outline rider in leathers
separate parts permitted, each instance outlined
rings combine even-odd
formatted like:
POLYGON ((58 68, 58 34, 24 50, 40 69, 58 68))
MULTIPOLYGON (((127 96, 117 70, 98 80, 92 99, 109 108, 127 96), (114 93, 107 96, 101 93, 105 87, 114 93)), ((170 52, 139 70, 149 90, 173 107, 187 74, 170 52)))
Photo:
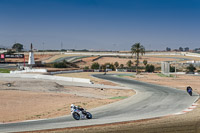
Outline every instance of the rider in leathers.
POLYGON ((86 115, 86 111, 82 108, 78 106, 76 106, 72 104, 71 105, 71 112, 75 109, 77 109, 81 111, 82 113, 86 115))

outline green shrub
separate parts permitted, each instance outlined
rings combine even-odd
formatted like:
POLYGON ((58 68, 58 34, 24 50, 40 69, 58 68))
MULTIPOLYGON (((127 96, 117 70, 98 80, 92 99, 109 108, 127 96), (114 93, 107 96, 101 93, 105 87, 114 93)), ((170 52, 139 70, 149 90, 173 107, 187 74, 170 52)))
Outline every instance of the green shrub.
POLYGON ((147 60, 143 60, 143 64, 146 66, 148 63, 148 61, 147 60))
POLYGON ((67 66, 65 62, 60 62, 58 63, 54 63, 54 67, 57 68, 66 68, 67 66))
POLYGON ((119 63, 117 62, 115 62, 114 65, 117 69, 119 67, 119 63))
POLYGON ((170 66, 170 72, 175 72, 175 67, 174 66, 170 66))
POLYGON ((84 70, 88 70, 89 68, 90 67, 86 66, 85 65, 84 70))
POLYGON ((187 72, 193 72, 197 69, 192 65, 194 64, 190 64, 186 69, 187 69, 187 72))
POLYGON ((150 64, 152 65, 147 64, 145 68, 145 71, 148 72, 154 72, 155 70, 155 69, 154 65, 150 64))
POLYGON ((110 69, 115 70, 115 66, 113 64, 109 63, 104 63, 106 64, 102 65, 102 69, 110 69))
POLYGON ((99 69, 100 66, 99 63, 95 62, 91 65, 91 69, 99 69))
POLYGON ((124 64, 120 64, 120 66, 119 66, 122 70, 124 68, 124 64))
POLYGON ((132 65, 134 63, 130 60, 126 63, 128 67, 129 69, 132 65))

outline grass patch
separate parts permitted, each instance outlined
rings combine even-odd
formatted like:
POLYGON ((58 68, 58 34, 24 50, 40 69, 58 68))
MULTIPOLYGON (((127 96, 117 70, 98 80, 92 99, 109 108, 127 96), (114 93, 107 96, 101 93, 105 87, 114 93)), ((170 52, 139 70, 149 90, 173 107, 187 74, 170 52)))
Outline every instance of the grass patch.
POLYGON ((136 77, 133 75, 125 74, 123 75, 116 75, 119 77, 128 77, 126 76, 134 78, 136 77))
POLYGON ((161 77, 173 77, 175 76, 170 74, 169 76, 161 73, 156 74, 161 77))
POLYGON ((108 99, 125 99, 129 97, 126 96, 119 96, 110 98, 108 99))
POLYGON ((0 68, 0 73, 10 73, 10 70, 8 69, 4 69, 0 68))
POLYGON ((116 75, 119 77, 123 77, 128 75, 116 75))

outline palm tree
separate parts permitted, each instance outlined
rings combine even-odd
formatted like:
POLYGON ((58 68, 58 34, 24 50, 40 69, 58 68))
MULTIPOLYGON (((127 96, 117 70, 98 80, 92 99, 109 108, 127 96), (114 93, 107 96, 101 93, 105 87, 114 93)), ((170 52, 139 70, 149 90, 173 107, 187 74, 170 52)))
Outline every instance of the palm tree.
POLYGON ((145 50, 144 46, 139 43, 136 43, 132 45, 131 50, 132 55, 135 54, 136 56, 136 62, 135 60, 136 64, 136 74, 138 74, 139 58, 140 54, 142 55, 145 54, 145 50))

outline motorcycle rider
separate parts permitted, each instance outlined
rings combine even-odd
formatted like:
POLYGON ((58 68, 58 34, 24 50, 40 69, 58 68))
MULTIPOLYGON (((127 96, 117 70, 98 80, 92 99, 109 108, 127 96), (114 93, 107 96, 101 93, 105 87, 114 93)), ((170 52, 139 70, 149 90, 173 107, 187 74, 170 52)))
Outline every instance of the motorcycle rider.
POLYGON ((76 109, 75 105, 73 104, 71 104, 71 111, 72 113, 74 109, 76 109))
POLYGON ((74 109, 77 109, 81 111, 82 113, 86 115, 86 111, 82 108, 78 106, 76 106, 73 104, 71 104, 71 111, 72 113, 74 109))
POLYGON ((192 89, 189 85, 187 88, 188 89, 186 89, 190 96, 192 96, 192 89))

